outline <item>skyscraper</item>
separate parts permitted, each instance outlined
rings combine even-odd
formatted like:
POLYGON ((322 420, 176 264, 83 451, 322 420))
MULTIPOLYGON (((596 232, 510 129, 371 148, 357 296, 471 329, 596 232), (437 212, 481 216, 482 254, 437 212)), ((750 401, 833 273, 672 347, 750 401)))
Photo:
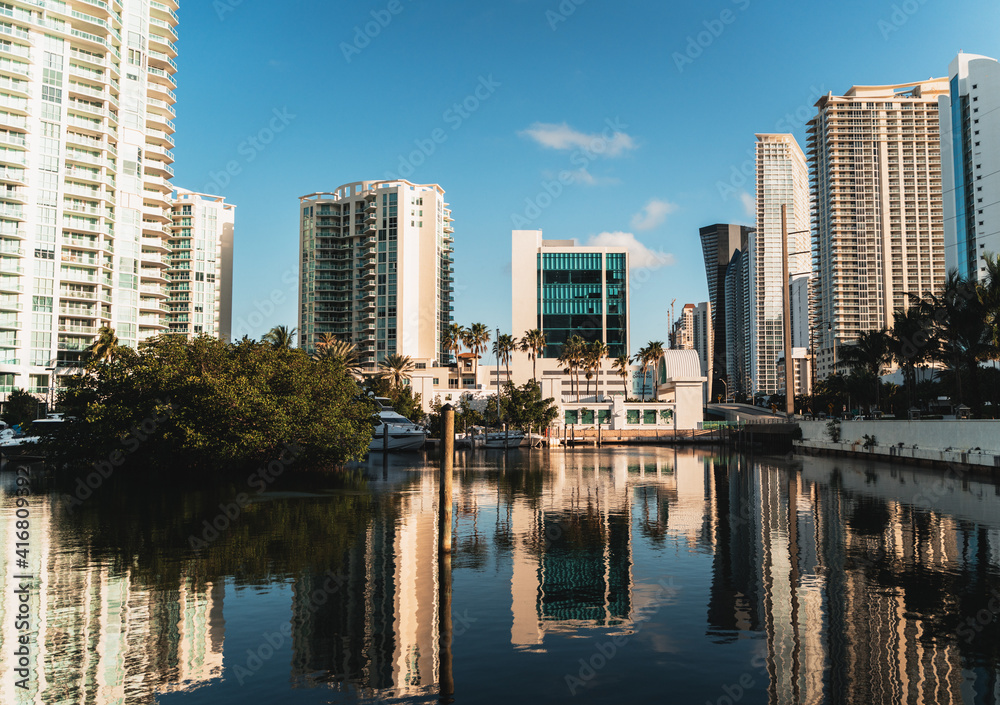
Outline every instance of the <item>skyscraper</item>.
POLYGON ((735 398, 739 395, 752 395, 752 381, 750 375, 750 317, 749 294, 749 240, 752 230, 746 232, 745 237, 741 244, 741 249, 734 253, 727 270, 725 281, 726 319, 726 370, 727 384, 722 386, 725 398, 735 398))
POLYGON ((983 254, 1000 254, 1000 64, 993 58, 961 53, 949 65, 949 93, 939 95, 939 110, 944 220, 945 263, 948 270, 957 269, 962 276, 980 279, 985 273, 983 254))
POLYGON ((453 317, 453 222, 441 186, 414 184, 406 180, 353 182, 328 193, 316 193, 300 198, 300 265, 299 322, 300 346, 312 351, 320 335, 326 333, 357 345, 360 362, 373 372, 378 362, 392 354, 407 355, 423 364, 446 364, 449 354, 442 344, 453 317))
MULTIPOLYGON (((698 352, 701 376, 711 380, 713 373, 713 352, 712 347, 714 343, 711 307, 710 302, 703 302, 697 305, 688 303, 682 307, 681 314, 673 324, 671 338, 671 347, 675 349, 691 349, 698 352)), ((709 396, 711 388, 707 383, 704 387, 704 401, 709 402, 715 399, 709 396)), ((720 397, 725 392, 719 391, 720 397)), ((721 383, 719 388, 725 388, 721 383)))
POLYGON ((890 326, 894 309, 908 307, 908 295, 922 296, 940 289, 945 277, 944 233, 938 99, 949 90, 946 79, 932 79, 922 82, 884 86, 855 86, 844 96, 825 95, 817 104, 819 114, 809 122, 808 147, 815 212, 814 250, 816 261, 812 309, 818 380, 834 372, 837 347, 856 340, 861 332, 890 326))
POLYGON ((791 134, 758 134, 756 146, 756 227, 749 237, 749 301, 751 325, 748 330, 751 350, 750 362, 754 391, 770 395, 779 392, 777 362, 783 354, 783 290, 790 285, 783 277, 781 208, 785 205, 788 235, 789 275, 799 275, 811 271, 810 236, 810 207, 808 175, 804 154, 791 134))
POLYGON ((163 255, 170 217, 174 104, 177 9, 176 1, 148 2, 125 0, 111 4, 86 0, 47 3, 22 3, 30 7, 4 6, 3 38, 0 42, 0 304, 0 398, 14 386, 40 391, 47 388, 51 373, 74 372, 101 325, 113 326, 121 343, 131 345, 165 330, 163 255))
POLYGON ((727 270, 735 253, 739 251, 751 228, 747 226, 728 224, 716 224, 701 228, 699 232, 702 246, 709 292, 709 300, 712 319, 713 345, 712 373, 709 377, 710 398, 715 399, 720 394, 726 394, 726 385, 733 386, 728 377, 727 327, 728 315, 726 305, 727 297, 725 286, 727 270))
POLYGON ((229 342, 231 335, 232 301, 232 281, 235 205, 225 203, 223 197, 204 194, 178 189, 173 200, 173 223, 169 247, 167 276, 170 282, 167 288, 169 312, 167 319, 170 333, 177 333, 192 337, 204 334, 229 342))

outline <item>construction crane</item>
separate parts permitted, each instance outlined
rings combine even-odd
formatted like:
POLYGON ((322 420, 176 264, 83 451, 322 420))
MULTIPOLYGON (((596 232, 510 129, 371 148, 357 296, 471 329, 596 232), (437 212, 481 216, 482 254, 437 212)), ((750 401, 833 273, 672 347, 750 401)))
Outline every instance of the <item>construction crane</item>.
POLYGON ((676 301, 676 298, 671 301, 670 308, 670 319, 668 323, 668 329, 669 349, 675 349, 675 339, 674 326, 675 322, 674 313, 674 305, 676 301))

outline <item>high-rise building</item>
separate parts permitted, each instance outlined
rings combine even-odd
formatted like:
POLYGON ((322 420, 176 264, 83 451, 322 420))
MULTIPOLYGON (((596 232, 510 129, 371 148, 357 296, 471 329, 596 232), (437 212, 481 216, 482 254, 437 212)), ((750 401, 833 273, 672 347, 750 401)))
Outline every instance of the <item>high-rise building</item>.
MULTIPOLYGON (((703 302, 697 305, 689 303, 682 307, 681 314, 673 324, 671 336, 671 344, 674 349, 690 349, 698 352, 701 376, 711 380, 712 374, 714 337, 710 302, 703 302)), ((706 384, 704 389, 705 393, 705 401, 709 401, 710 387, 706 384)))
POLYGON ((670 347, 673 349, 694 349, 694 330, 695 304, 688 303, 683 305, 680 316, 672 323, 670 347))
POLYGON ((811 274, 799 274, 791 273, 790 280, 790 298, 792 331, 792 347, 809 347, 810 323, 811 318, 809 313, 810 299, 810 291, 812 279, 811 274))
POLYGON ((948 270, 957 269, 962 276, 980 279, 986 274, 982 256, 1000 254, 1000 64, 993 58, 961 53, 951 63, 949 69, 950 92, 939 95, 939 110, 944 221, 945 263, 948 270))
MULTIPOLYGON (((699 354, 702 375, 710 380, 713 363, 713 346, 714 342, 711 307, 710 302, 702 302, 695 307, 693 319, 694 328, 693 333, 693 340, 694 348, 699 354)), ((706 385, 706 394, 710 389, 710 385, 706 385)))
POLYGON ((725 399, 734 399, 739 395, 752 396, 752 381, 750 375, 750 318, 749 295, 749 238, 753 231, 747 231, 741 245, 741 249, 734 253, 727 270, 725 281, 726 319, 726 383, 723 387, 723 394, 725 399))
POLYGON ((921 296, 941 289, 945 274, 944 233, 938 99, 949 90, 947 79, 931 79, 922 82, 883 86, 855 86, 843 96, 826 95, 817 103, 818 113, 808 124, 808 147, 815 212, 814 251, 816 259, 812 309, 818 380, 834 372, 838 346, 854 342, 862 332, 890 326, 894 310, 909 307, 909 295, 921 296))
POLYGON ((754 392, 769 395, 784 391, 779 388, 777 362, 784 349, 783 316, 783 290, 791 284, 784 279, 783 260, 781 207, 786 206, 788 266, 789 275, 798 275, 811 271, 810 237, 810 207, 808 173, 804 154, 791 134, 758 134, 756 146, 756 228, 749 236, 749 302, 751 323, 748 332, 751 350, 750 363, 754 392))
POLYGON ((356 344, 362 365, 374 372, 379 361, 392 354, 407 355, 423 364, 446 364, 450 356, 444 345, 453 310, 453 231, 451 214, 441 186, 414 184, 405 180, 353 182, 331 192, 311 194, 300 199, 300 269, 299 318, 300 346, 311 351, 323 333, 356 344))
POLYGON ((610 358, 630 354, 629 342, 628 251, 623 247, 595 247, 579 246, 572 240, 543 240, 541 230, 514 230, 512 234, 512 316, 513 334, 518 337, 528 330, 538 328, 546 335, 547 346, 542 358, 557 359, 567 338, 578 335, 587 341, 602 340, 608 345, 610 358))
MULTIPOLYGON (((177 189, 173 199, 173 222, 169 247, 167 276, 170 282, 167 287, 169 312, 166 318, 170 333, 181 334, 191 337, 205 334, 229 342, 231 337, 232 303, 232 281, 235 205, 225 203, 223 197, 177 189)), ((147 290, 145 285, 140 289, 145 302, 145 293, 158 293, 156 289, 147 290)))
POLYGON ((732 386, 728 376, 727 322, 729 317, 726 306, 727 296, 725 285, 727 272, 733 257, 741 248, 751 229, 747 226, 728 224, 716 224, 699 229, 705 264, 713 331, 713 345, 712 373, 709 377, 710 398, 714 399, 727 392, 727 385, 732 386))
POLYGON ((25 2, 4 5, 3 37, 0 47, 0 400, 15 386, 39 392, 48 388, 51 373, 74 372, 101 325, 113 326, 121 343, 129 345, 166 330, 165 310, 152 304, 162 300, 165 285, 163 253, 170 219, 176 46, 177 0, 101 2, 70 0, 50 3, 25 2))

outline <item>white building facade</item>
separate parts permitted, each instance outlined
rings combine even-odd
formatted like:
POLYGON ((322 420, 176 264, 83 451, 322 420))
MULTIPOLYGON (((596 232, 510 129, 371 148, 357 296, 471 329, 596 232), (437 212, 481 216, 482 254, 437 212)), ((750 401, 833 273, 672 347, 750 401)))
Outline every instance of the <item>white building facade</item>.
POLYGON ((961 53, 951 63, 949 69, 949 92, 939 96, 939 115, 941 142, 941 161, 944 219, 945 265, 948 270, 957 269, 962 276, 981 280, 986 272, 982 256, 1000 254, 1000 64, 993 58, 961 53))
MULTIPOLYGON (((173 223, 169 245, 167 278, 168 308, 167 322, 170 334, 180 334, 189 337, 208 335, 229 342, 231 338, 233 253, 234 245, 235 205, 225 203, 224 197, 204 194, 178 189, 174 194, 172 211, 173 223)), ((148 293, 143 286, 142 294, 148 293)))
POLYGON ((790 284, 783 279, 781 206, 786 206, 789 257, 788 270, 790 274, 808 272, 812 269, 810 249, 810 205, 808 173, 804 154, 791 134, 758 134, 756 146, 756 227, 749 237, 749 303, 751 324, 748 331, 751 348, 750 365, 754 392, 770 395, 781 391, 778 381, 777 360, 783 353, 783 288, 790 284))
POLYGON ((443 345, 453 316, 453 231, 451 213, 440 186, 398 180, 353 182, 330 192, 313 194, 300 198, 300 266, 299 323, 300 347, 313 350, 320 334, 327 333, 357 346, 361 363, 370 371, 376 371, 378 362, 393 354, 406 355, 426 365, 447 364, 450 355, 443 345))
POLYGON ((113 3, 73 0, 55 3, 28 2, 5 6, 0 54, 0 400, 16 386, 40 393, 47 391, 52 375, 75 373, 100 326, 113 326, 122 344, 130 345, 166 329, 164 258, 170 215, 177 18, 175 0, 157 2, 124 1, 113 3))
POLYGON ((814 250, 816 258, 812 308, 818 380, 834 372, 838 347, 854 342, 862 332, 891 326, 893 311, 909 307, 909 295, 921 296, 941 290, 945 275, 944 221, 942 197, 942 163, 939 133, 939 99, 949 91, 947 79, 931 79, 922 82, 883 86, 854 86, 845 96, 826 95, 817 104, 818 114, 809 124, 808 148, 815 210, 814 250))

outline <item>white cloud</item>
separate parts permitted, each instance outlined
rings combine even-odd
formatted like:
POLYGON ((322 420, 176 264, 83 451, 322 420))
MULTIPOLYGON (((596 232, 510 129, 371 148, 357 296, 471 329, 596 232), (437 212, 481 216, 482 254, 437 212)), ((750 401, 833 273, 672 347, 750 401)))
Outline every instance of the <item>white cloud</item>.
POLYGON ((589 172, 585 167, 571 172, 570 173, 573 179, 577 184, 589 186, 597 186, 612 185, 620 183, 619 179, 613 177, 595 176, 589 172))
POLYGON ((634 234, 620 231, 614 232, 604 232, 590 237, 586 243, 587 246, 604 247, 625 247, 630 253, 630 269, 658 269, 665 266, 669 266, 675 264, 675 259, 672 254, 651 250, 638 240, 634 234))
POLYGON ((665 222, 667 216, 677 210, 677 205, 666 201, 653 198, 644 207, 642 211, 632 216, 631 223, 633 228, 640 231, 650 230, 657 227, 665 222))
POLYGON ((606 128, 603 133, 583 133, 572 128, 564 122, 559 124, 549 123, 535 123, 529 128, 518 133, 519 135, 529 137, 544 147, 557 150, 582 149, 595 156, 616 157, 636 147, 634 139, 626 133, 606 128))
POLYGON ((753 196, 746 191, 742 191, 739 195, 741 202, 748 217, 755 218, 756 216, 756 202, 753 196))

